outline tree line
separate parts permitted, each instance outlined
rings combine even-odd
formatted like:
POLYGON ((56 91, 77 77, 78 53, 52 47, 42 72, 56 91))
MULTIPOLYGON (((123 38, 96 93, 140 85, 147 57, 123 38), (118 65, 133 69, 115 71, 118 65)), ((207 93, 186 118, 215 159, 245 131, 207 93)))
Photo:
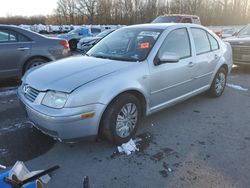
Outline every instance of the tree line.
POLYGON ((141 23, 148 23, 155 19, 157 16, 165 14, 190 14, 199 16, 203 25, 240 25, 249 23, 250 19, 250 0, 58 0, 57 7, 52 15, 44 16, 23 17, 17 16, 0 18, 0 23, 9 24, 33 24, 37 23, 46 24, 71 24, 75 25, 88 24, 118 24, 127 25, 141 23))

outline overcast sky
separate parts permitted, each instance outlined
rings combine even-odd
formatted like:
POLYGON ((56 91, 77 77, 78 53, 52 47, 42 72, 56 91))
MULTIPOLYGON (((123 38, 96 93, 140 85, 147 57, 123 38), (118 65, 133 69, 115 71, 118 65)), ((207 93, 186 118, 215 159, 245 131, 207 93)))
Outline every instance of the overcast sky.
POLYGON ((57 0, 1 0, 0 5, 0 17, 9 15, 13 16, 18 15, 26 16, 39 15, 45 15, 53 13, 53 11, 56 7, 57 0))

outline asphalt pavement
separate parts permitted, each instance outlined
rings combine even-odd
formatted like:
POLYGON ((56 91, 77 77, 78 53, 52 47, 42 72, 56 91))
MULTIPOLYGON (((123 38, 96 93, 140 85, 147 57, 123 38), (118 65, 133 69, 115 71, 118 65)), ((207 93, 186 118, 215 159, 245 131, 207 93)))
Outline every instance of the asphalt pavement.
POLYGON ((227 82, 249 90, 245 91, 227 86, 224 93, 220 98, 210 98, 202 94, 172 107, 152 115, 144 120, 138 133, 142 140, 139 147, 140 151, 128 156, 116 153, 116 146, 104 141, 96 142, 84 142, 73 144, 68 144, 57 142, 33 128, 31 123, 27 121, 16 97, 16 83, 4 84, 0 90, 0 164, 10 166, 14 164, 16 160, 23 160, 30 170, 44 169, 57 164, 62 167, 53 175, 47 187, 51 188, 62 187, 81 188, 85 174, 89 176, 91 188, 110 187, 120 188, 125 187, 198 187, 204 188, 209 187, 240 187, 247 188, 250 184, 250 162, 249 158, 250 154, 250 68, 243 67, 241 68, 235 67, 227 82))

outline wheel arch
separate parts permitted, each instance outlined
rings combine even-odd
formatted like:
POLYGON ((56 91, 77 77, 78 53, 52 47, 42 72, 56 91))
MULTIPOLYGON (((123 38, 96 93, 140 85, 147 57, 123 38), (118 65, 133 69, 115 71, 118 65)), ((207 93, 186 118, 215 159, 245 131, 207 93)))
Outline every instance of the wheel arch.
POLYGON ((222 67, 225 68, 225 69, 228 75, 229 72, 229 68, 227 64, 222 64, 222 65, 218 70, 222 67))
POLYGON ((147 101, 145 96, 142 92, 135 89, 131 89, 129 90, 123 91, 118 94, 109 101, 102 113, 100 117, 99 124, 98 132, 98 136, 101 136, 102 125, 102 121, 105 113, 108 108, 112 103, 114 101, 120 96, 124 94, 130 94, 136 97, 139 101, 141 105, 142 109, 142 117, 146 116, 147 112, 147 101))
POLYGON ((39 58, 43 59, 48 62, 52 61, 53 60, 48 57, 40 55, 36 55, 36 56, 29 57, 23 64, 21 71, 20 75, 21 74, 22 77, 24 73, 28 62, 35 59, 39 58))

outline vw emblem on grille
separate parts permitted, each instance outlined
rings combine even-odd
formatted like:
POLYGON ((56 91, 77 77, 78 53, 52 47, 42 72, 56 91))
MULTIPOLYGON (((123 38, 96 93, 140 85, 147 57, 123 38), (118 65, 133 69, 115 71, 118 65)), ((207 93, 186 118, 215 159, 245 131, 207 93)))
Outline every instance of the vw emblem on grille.
POLYGON ((30 90, 30 87, 27 85, 26 84, 23 88, 24 95, 28 95, 30 90))

